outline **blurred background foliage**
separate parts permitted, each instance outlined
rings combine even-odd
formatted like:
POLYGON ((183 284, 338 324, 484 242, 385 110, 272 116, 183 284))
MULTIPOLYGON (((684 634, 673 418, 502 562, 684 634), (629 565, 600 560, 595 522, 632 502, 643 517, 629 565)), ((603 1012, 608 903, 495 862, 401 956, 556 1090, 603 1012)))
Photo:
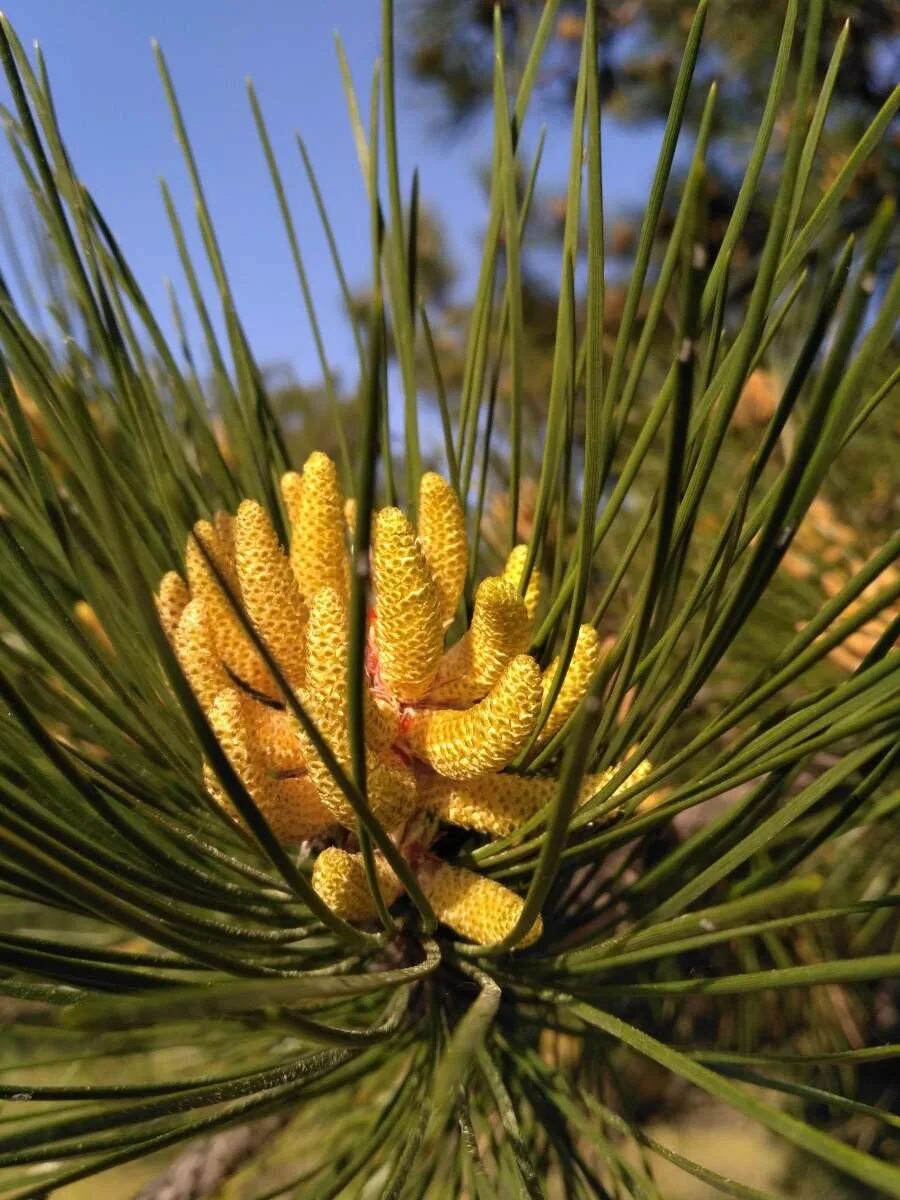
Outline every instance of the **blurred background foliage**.
MULTIPOLYGON (((687 112, 686 127, 696 129, 702 110, 699 98, 714 79, 719 89, 710 153, 712 184, 709 235, 713 240, 732 210, 747 153, 762 110, 783 19, 782 7, 745 0, 728 0, 711 10, 695 77, 700 86, 687 112)), ((685 36, 693 16, 693 6, 680 0, 596 0, 595 7, 600 35, 600 78, 606 115, 637 126, 661 122, 665 118, 685 36)), ((437 95, 438 124, 445 129, 464 124, 491 96, 493 3, 489 0, 403 0, 402 36, 410 75, 437 95)), ((832 47, 849 21, 850 31, 817 167, 826 184, 891 92, 900 71, 900 16, 891 0, 833 0, 825 14, 819 66, 823 73, 832 47)), ((584 2, 562 4, 539 84, 547 109, 572 105, 584 21, 584 2)), ((895 131, 871 157, 854 184, 841 218, 845 228, 864 228, 882 197, 896 192, 900 162, 900 139, 895 131)), ((521 61, 543 8, 541 0, 505 0, 500 5, 511 65, 521 61)), ((768 221, 764 203, 774 195, 770 187, 761 191, 735 254, 734 267, 750 269, 768 221)), ((611 227, 609 238, 613 254, 633 247, 633 229, 626 218, 611 227)), ((783 148, 791 112, 786 107, 779 117, 775 148, 783 148)), ((779 158, 774 154, 767 169, 777 175, 779 158)))
MULTIPOLYGON (((752 141, 759 127, 783 18, 782 6, 733 0, 711 7, 694 79, 718 86, 710 140, 706 237, 710 255, 715 254, 735 207, 752 141)), ((493 0, 402 0, 399 36, 411 82, 429 95, 428 115, 437 139, 467 138, 473 117, 491 102, 493 0)), ((818 68, 824 74, 833 45, 845 38, 842 62, 801 219, 837 175, 860 136, 885 103, 900 73, 900 10, 889 0, 840 0, 826 6, 818 68)), ((638 128, 662 128, 693 7, 682 0, 596 0, 604 117, 638 128)), ((841 521, 853 528, 859 554, 868 555, 900 521, 897 457, 900 410, 895 402, 880 407, 847 445, 826 479, 818 520, 807 520, 813 560, 839 546, 841 521)), ((552 369, 559 292, 544 265, 548 246, 559 252, 565 222, 566 194, 542 191, 539 184, 521 250, 525 336, 524 402, 531 412, 527 449, 533 474, 541 461, 544 439, 543 415, 552 369)), ((812 294, 788 315, 784 338, 773 343, 747 382, 717 468, 720 508, 704 514, 706 536, 714 536, 761 431, 771 418, 785 382, 794 345, 812 310, 812 294)), ((791 116, 789 99, 776 117, 771 153, 731 258, 725 339, 736 336, 769 221, 791 116)), ((536 88, 550 136, 561 137, 573 100, 586 6, 580 1, 562 4, 536 88)), ((848 233, 865 229, 883 199, 900 194, 900 124, 896 119, 853 183, 825 245, 837 246, 848 233)), ((607 212, 607 283, 604 312, 605 348, 609 354, 619 329, 642 212, 607 212)), ((774 583, 766 610, 767 623, 749 630, 740 644, 751 667, 759 652, 752 639, 797 627, 809 605, 824 599, 818 569, 807 569, 802 584, 785 574, 774 583)), ((432 324, 448 391, 461 384, 465 335, 472 313, 441 288, 431 296, 432 324)), ((520 67, 543 8, 542 0, 505 0, 499 3, 511 76, 520 67)), ((632 428, 638 430, 668 365, 675 315, 673 306, 655 334, 650 363, 632 414, 632 428)), ((686 147, 681 147, 657 231, 660 255, 671 233, 689 148, 702 114, 703 85, 688 103, 685 121, 686 147)), ((433 217, 420 247, 420 259, 445 277, 446 249, 433 217)), ((895 224, 875 288, 880 290, 899 259, 900 228, 895 224)), ((618 628, 634 597, 624 591, 608 612, 609 632, 618 628)), ((486 518, 485 537, 495 539, 506 515, 501 497, 486 518)), ((899 330, 878 367, 887 376, 900 354, 899 330)), ((614 553, 623 551, 630 531, 623 522, 610 538, 614 553)), ((575 439, 583 436, 583 396, 577 397, 572 428, 575 439)), ((806 267, 824 283, 825 252, 806 267)), ((502 372, 497 381, 498 396, 508 398, 510 381, 502 372)), ((529 536, 527 495, 519 535, 529 536)), ((647 282, 648 296, 660 264, 657 257, 647 282)), ((635 511, 644 501, 639 480, 634 493, 635 511)), ((578 322, 584 326, 583 295, 577 296, 578 322)), ((786 453, 791 445, 790 427, 783 434, 786 453)), ((792 58, 795 69, 801 52, 796 41, 792 58)))
MULTIPOLYGON (((657 234, 662 246, 671 233, 674 209, 708 85, 716 81, 717 97, 708 154, 709 204, 706 234, 711 254, 716 251, 735 205, 753 138, 759 127, 783 19, 782 5, 730 0, 710 10, 685 119, 685 145, 681 146, 657 234)), ((398 35, 411 81, 429 96, 426 112, 436 139, 467 138, 473 117, 491 102, 493 0, 402 0, 398 35)), ((845 37, 843 58, 801 219, 838 173, 862 133, 888 99, 900 73, 900 9, 890 0, 835 0, 826 6, 818 67, 823 74, 835 43, 845 37)), ((596 0, 604 117, 640 129, 661 129, 694 7, 679 0, 596 0)), ((566 194, 542 191, 539 184, 521 251, 526 340, 525 400, 537 418, 543 410, 551 371, 558 293, 544 265, 547 248, 562 243, 566 194)), ((828 483, 829 496, 842 515, 876 536, 897 523, 900 507, 893 455, 900 419, 894 407, 885 405, 848 448, 828 483)), ((561 137, 573 99, 586 6, 579 2, 562 4, 536 87, 550 137, 561 137)), ((752 283, 768 223, 791 117, 790 100, 785 97, 760 185, 731 258, 728 321, 740 320, 740 304, 752 283)), ((895 120, 852 184, 830 235, 832 245, 867 226, 882 199, 900 193, 900 124, 895 120)), ((603 322, 610 347, 616 336, 637 241, 641 212, 607 212, 607 285, 603 322)), ((461 379, 461 351, 470 313, 442 289, 433 294, 433 325, 448 388, 461 379)), ((758 430, 770 417, 786 370, 776 346, 754 375, 741 404, 737 425, 758 430)), ((505 0, 500 4, 510 75, 520 69, 543 8, 542 0, 505 0)), ((423 268, 433 257, 434 269, 445 278, 446 249, 432 221, 419 251, 423 268)), ((900 230, 895 227, 888 252, 878 266, 884 280, 898 261, 900 230)), ((542 434, 539 420, 533 424, 532 462, 539 461, 542 434)), ((670 348, 670 328, 661 328, 657 350, 665 360, 670 348)), ((638 422, 654 387, 651 372, 635 415, 638 422)), ((799 309, 788 328, 801 328, 809 310, 799 309)), ((894 365, 899 344, 895 341, 882 366, 894 365)), ((725 448, 740 461, 740 437, 725 448)), ((795 68, 800 54, 798 41, 792 51, 795 68)), ((576 413, 575 435, 583 424, 576 413)))

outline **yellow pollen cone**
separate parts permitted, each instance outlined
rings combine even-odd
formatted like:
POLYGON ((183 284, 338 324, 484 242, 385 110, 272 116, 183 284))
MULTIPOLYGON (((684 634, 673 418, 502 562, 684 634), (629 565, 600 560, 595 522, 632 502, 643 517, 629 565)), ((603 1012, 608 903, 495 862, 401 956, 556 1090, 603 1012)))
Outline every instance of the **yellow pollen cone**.
MULTIPOLYGON (((518 828, 553 799, 559 785, 555 778, 526 777, 509 774, 492 774, 466 781, 454 781, 434 775, 420 781, 419 792, 422 805, 447 823, 496 837, 505 836, 518 828)), ((601 774, 586 775, 582 781, 577 802, 578 807, 596 795, 612 775, 615 767, 601 774)), ((619 790, 641 779, 640 766, 619 790)))
MULTIPOLYGON (((186 564, 192 596, 202 602, 215 643, 217 654, 236 677, 253 690, 274 699, 279 698, 279 692, 265 664, 246 632, 193 536, 189 536, 186 547, 186 564)), ((236 573, 230 565, 213 526, 208 521, 198 521, 193 531, 234 591, 236 602, 241 602, 236 573)))
POLYGON ((169 571, 162 578, 157 596, 155 597, 160 623, 169 640, 173 639, 178 622, 191 597, 186 583, 176 571, 169 571))
POLYGON ((280 489, 288 521, 288 525, 291 530, 299 519, 303 483, 301 475, 295 471, 289 471, 283 475, 280 481, 280 489))
POLYGON ((285 842, 296 843, 323 831, 333 823, 332 815, 321 803, 312 784, 307 778, 273 779, 268 773, 261 753, 252 740, 245 707, 253 702, 234 688, 227 688, 216 697, 209 711, 210 723, 232 767, 270 825, 276 837, 285 842))
POLYGON ((428 763, 440 774, 452 779, 464 780, 498 771, 505 767, 525 744, 534 727, 540 709, 541 675, 537 663, 527 655, 519 655, 511 660, 487 697, 465 711, 425 709, 409 714, 404 725, 405 738, 413 753, 428 763))
POLYGON ((331 587, 323 587, 317 594, 311 605, 307 629, 307 686, 311 714, 329 734, 345 727, 347 722, 348 633, 346 607, 340 595, 331 587))
POLYGON ((270 781, 265 791, 263 801, 259 806, 277 839, 285 844, 297 844, 323 832, 334 824, 333 816, 320 800, 315 786, 307 776, 270 781))
MULTIPOLYGON (((513 548, 504 567, 503 578, 512 583, 518 591, 520 586, 528 552, 528 545, 520 544, 513 548)), ((530 621, 534 621, 540 601, 541 587, 541 576, 539 567, 535 565, 529 577, 528 584, 523 598, 530 621)))
MULTIPOLYGON (((317 798, 314 786, 307 778, 291 778, 281 781, 273 781, 267 791, 264 810, 262 805, 258 805, 265 816, 275 836, 282 842, 288 844, 298 844, 325 831, 332 824, 333 819, 317 798)), ((239 828, 245 828, 210 765, 203 763, 203 781, 206 791, 227 813, 239 828)))
MULTIPOLYGON (((343 601, 332 588, 322 588, 317 594, 311 609, 307 634, 307 674, 304 698, 308 710, 340 765, 350 774, 350 760, 347 685, 348 653, 347 613, 343 601)), ((412 773, 398 757, 374 753, 367 751, 367 798, 372 812, 386 828, 394 828, 410 815, 416 804, 415 782, 412 773)), ((355 815, 342 789, 310 743, 306 746, 309 775, 317 787, 320 797, 341 824, 348 828, 355 828, 355 815)))
POLYGON ((436 473, 428 472, 421 477, 419 496, 418 539, 425 559, 434 579, 438 594, 441 624, 445 627, 453 621, 466 578, 468 553, 464 514, 456 493, 450 484, 436 473))
POLYGON ((374 697, 371 691, 367 686, 364 697, 365 739, 368 747, 374 750, 383 750, 393 745, 398 736, 400 721, 399 712, 386 700, 374 697))
MULTIPOLYGON (((348 663, 348 617, 345 599, 332 586, 319 589, 313 604, 320 601, 316 629, 312 636, 316 655, 315 682, 309 685, 310 713, 322 711, 322 720, 337 727, 347 724, 346 674, 348 663)), ((396 740, 400 715, 389 700, 375 697, 367 682, 364 692, 365 741, 370 749, 381 750, 390 746, 396 740)), ((306 666, 306 652, 310 637, 307 627, 304 631, 304 671, 306 666)))
POLYGON ((177 625, 173 640, 175 652, 182 670, 203 709, 208 710, 219 693, 230 686, 231 682, 219 659, 205 606, 199 598, 194 598, 185 606, 177 625))
POLYGON ((246 610, 256 630, 277 662, 292 689, 302 688, 305 677, 305 636, 308 614, 289 564, 265 510, 253 500, 244 500, 239 507, 234 525, 235 551, 238 578, 246 610))
POLYGON ((249 735, 267 768, 274 772, 293 772, 305 769, 304 749, 299 723, 289 711, 274 708, 255 700, 248 696, 245 700, 244 709, 249 735))
POLYGON ((392 694, 404 702, 414 702, 426 694, 434 678, 443 648, 443 628, 438 592, 412 527, 402 512, 396 508, 384 508, 375 517, 372 553, 377 615, 375 633, 381 679, 392 694))
POLYGON ((345 532, 344 501, 335 465, 327 455, 315 451, 307 460, 303 472, 296 518, 292 523, 290 559, 292 569, 304 599, 309 605, 321 587, 333 587, 341 597, 348 595, 349 569, 345 532))
MULTIPOLYGON (((366 877, 362 856, 334 847, 330 847, 323 850, 316 858, 313 869, 312 884, 318 895, 336 915, 347 921, 359 922, 373 919, 378 914, 366 877)), ((375 853, 376 875, 380 892, 386 904, 391 905, 400 895, 402 888, 394 872, 380 854, 375 853)))
MULTIPOLYGON (((306 693, 310 714, 330 739, 337 739, 340 745, 348 730, 347 674, 348 668, 348 615, 344 600, 333 588, 328 587, 319 590, 312 606, 316 616, 315 623, 307 626, 307 656, 313 659, 312 668, 308 668, 306 693)), ((366 743, 371 750, 383 750, 396 740, 400 717, 388 701, 376 700, 367 684, 364 693, 364 715, 366 743)))
POLYGON ((372 813, 387 831, 395 830, 409 819, 417 809, 419 802, 415 776, 412 771, 400 757, 389 750, 381 754, 367 753, 366 761, 367 779, 367 797, 372 813))
MULTIPOLYGON (((429 877, 426 872, 421 879, 424 892, 438 918, 462 936, 481 945, 490 945, 500 941, 509 934, 520 917, 524 904, 522 898, 501 884, 466 869, 440 864, 429 877)), ((542 922, 540 916, 516 948, 521 950, 536 941, 542 933, 542 922)))
POLYGON ((235 544, 234 537, 235 517, 229 512, 219 510, 215 513, 213 519, 213 526, 217 540, 217 560, 220 567, 225 573, 229 583, 236 591, 239 586, 235 558, 235 544))
MULTIPOLYGON (((223 544, 215 524, 207 520, 198 520, 193 527, 192 534, 187 535, 186 554, 193 547, 195 563, 188 565, 188 579, 193 593, 196 587, 191 577, 192 565, 197 573, 197 585, 203 587, 202 573, 204 569, 213 580, 215 577, 195 544, 198 540, 230 587, 237 587, 237 580, 233 557, 233 537, 229 532, 227 541, 223 544), (203 565, 200 570, 196 570, 198 563, 203 565)), ((222 528, 221 514, 216 514, 222 528)))
POLYGON ((530 623, 525 605, 511 582, 500 578, 490 577, 482 581, 477 591, 471 627, 444 656, 428 698, 433 702, 463 705, 483 697, 500 676, 508 662, 515 656, 524 653, 529 641, 530 623))
POLYGON ((234 687, 225 687, 215 698, 208 712, 210 724, 231 765, 247 790, 258 804, 262 799, 270 776, 250 739, 245 712, 243 695, 234 687))
MULTIPOLYGON (((585 804, 597 795, 619 769, 620 763, 608 768, 598 775, 586 776, 582 786, 579 798, 579 806, 585 804)), ((650 760, 645 759, 640 761, 634 769, 618 787, 612 795, 617 797, 626 790, 645 779, 654 770, 650 760)), ((656 793, 652 793, 640 802, 639 809, 643 811, 659 802, 656 793)))
POLYGON ((420 781, 420 797, 425 808, 450 824, 494 836, 504 836, 520 826, 552 797, 556 786, 556 780, 531 778, 505 774, 491 774, 467 781, 455 781, 435 775, 420 781))
MULTIPOLYGON (((368 804, 372 813, 385 829, 390 831, 402 825, 415 810, 418 801, 415 778, 411 770, 395 755, 382 756, 369 751, 366 756, 366 788, 368 804)), ((312 744, 304 739, 304 749, 308 774, 322 803, 328 808, 336 821, 347 829, 356 829, 356 816, 345 794, 324 761, 317 754, 312 744)), ((352 775, 347 739, 326 738, 329 747, 347 774, 352 775)))
MULTIPOLYGON (((537 740, 538 747, 548 742, 569 718, 587 693, 600 665, 600 640, 597 632, 592 625, 583 624, 579 630, 572 658, 557 697, 537 740)), ((545 698, 549 693, 559 660, 557 657, 544 671, 542 679, 542 693, 545 698)))

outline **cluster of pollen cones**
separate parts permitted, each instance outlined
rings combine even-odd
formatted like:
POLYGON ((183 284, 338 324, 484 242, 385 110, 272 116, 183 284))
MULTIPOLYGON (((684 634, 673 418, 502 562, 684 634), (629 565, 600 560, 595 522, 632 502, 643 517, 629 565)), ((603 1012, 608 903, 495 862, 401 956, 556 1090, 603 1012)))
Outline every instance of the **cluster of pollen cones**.
MULTIPOLYGON (((559 694, 534 739, 556 664, 543 670, 526 652, 541 591, 537 569, 523 581, 526 546, 515 547, 500 575, 485 578, 477 589, 470 627, 447 649, 445 636, 460 607, 468 556, 464 514, 453 488, 436 473, 422 477, 417 528, 394 506, 375 512, 371 532, 372 595, 368 631, 364 699, 367 799, 371 810, 406 858, 439 919, 463 937, 488 945, 504 938, 517 921, 524 902, 513 891, 474 872, 445 863, 431 851, 444 823, 498 837, 513 831, 552 799, 555 779, 504 772, 527 744, 544 745, 563 726, 583 698, 598 667, 600 651, 596 630, 584 624, 559 694)), ((349 922, 367 922, 377 914, 359 853, 353 852, 356 817, 341 788, 292 713, 234 607, 238 603, 341 766, 350 771, 348 699, 348 618, 351 502, 344 501, 333 461, 318 451, 280 483, 291 536, 286 553, 265 510, 252 499, 195 526, 186 546, 186 580, 172 571, 162 578, 157 599, 160 618, 187 678, 234 770, 279 839, 286 844, 330 841, 313 862, 313 887, 335 913, 349 922)), ((403 890, 387 862, 376 854, 378 881, 388 906, 403 890)), ((235 816, 213 771, 206 766, 203 781, 213 797, 235 816)), ((581 792, 585 800, 598 791, 604 777, 586 776, 581 792)), ((539 918, 520 944, 532 943, 542 932, 539 918)))

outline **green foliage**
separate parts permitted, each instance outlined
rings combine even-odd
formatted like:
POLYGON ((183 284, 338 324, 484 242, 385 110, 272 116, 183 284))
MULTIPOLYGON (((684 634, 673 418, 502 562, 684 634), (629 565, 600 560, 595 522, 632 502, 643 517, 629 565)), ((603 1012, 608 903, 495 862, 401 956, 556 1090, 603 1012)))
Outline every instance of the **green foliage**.
MULTIPOLYGON (((662 261, 654 249, 707 11, 702 2, 693 17, 615 343, 604 340, 604 221, 600 172, 601 96, 592 8, 579 56, 551 376, 537 431, 544 447, 529 522, 529 556, 553 581, 533 650, 564 671, 584 609, 613 639, 589 697, 546 748, 525 750, 516 771, 560 773, 556 798, 521 829, 502 839, 447 837, 444 854, 520 891, 526 906, 517 928, 498 946, 463 946, 438 927, 416 885, 377 932, 338 920, 311 889, 309 858, 281 847, 220 749, 160 629, 152 596, 164 571, 178 568, 192 521, 254 496, 285 526, 276 480, 292 461, 289 396, 276 400, 245 338, 172 84, 159 57, 227 335, 219 344, 169 197, 165 197, 206 342, 210 387, 172 350, 66 151, 41 57, 33 67, 3 18, 0 51, 13 99, 6 118, 14 150, 70 298, 63 339, 41 337, 5 288, 0 296, 0 571, 0 797, 0 992, 15 1018, 0 1081, 0 1193, 22 1200, 260 1116, 291 1113, 285 1139, 263 1144, 251 1170, 250 1196, 659 1196, 652 1161, 661 1157, 726 1196, 771 1196, 695 1162, 651 1134, 640 1080, 659 1068, 665 1096, 705 1093, 873 1195, 900 1196, 896 1121, 877 1069, 900 1055, 897 996, 899 690, 897 534, 849 568, 827 600, 783 568, 817 492, 846 462, 873 411, 897 398, 889 345, 900 304, 897 276, 872 294, 895 212, 882 202, 863 236, 830 251, 848 191, 891 124, 900 96, 889 96, 842 172, 822 191, 815 186, 817 72, 823 4, 789 2, 767 103, 793 112, 753 287, 734 297, 730 261, 771 151, 772 123, 763 123, 716 257, 706 256, 714 87, 697 98, 704 114, 662 261), (773 411, 749 429, 736 418, 749 379, 769 351, 785 366, 773 411), (201 758, 209 760, 249 830, 242 836, 201 787, 201 758), (879 618, 878 632, 850 670, 828 659, 835 647, 879 618), (610 781, 582 808, 573 805, 584 771, 612 767, 610 781), (540 911, 546 932, 534 948, 508 953, 540 911), (576 296, 575 258, 586 230, 587 291, 576 296), (72 616, 78 600, 90 604, 101 630, 72 616), (721 319, 727 303, 741 308, 733 331, 721 319), (643 758, 653 771, 621 790, 643 758), (667 345, 663 371, 649 348, 667 345)), ((348 75, 351 120, 370 205, 374 268, 366 322, 358 331, 362 382, 353 402, 342 396, 320 342, 324 394, 348 489, 357 497, 356 546, 366 546, 371 506, 398 493, 411 505, 421 469, 419 390, 438 396, 446 462, 469 512, 473 581, 515 542, 527 474, 523 286, 518 256, 532 194, 517 143, 559 4, 544 6, 514 94, 508 96, 499 16, 494 28, 495 143, 483 261, 452 406, 417 276, 417 183, 407 188, 395 139, 392 4, 385 0, 383 64, 374 73, 368 126, 348 75), (400 369, 403 443, 389 427, 385 355, 389 326, 400 369), (479 537, 495 481, 508 493, 496 547, 479 537), (379 196, 379 139, 384 141, 387 198, 379 196)), ((360 821, 360 847, 393 850, 360 791, 365 573, 354 573, 350 687, 355 771, 343 784, 360 821)), ((252 91, 250 95, 310 320, 316 316, 285 194, 252 91)))
MULTIPOLYGON (((782 25, 784 6, 755 4, 752 0, 734 0, 711 6, 695 74, 698 87, 687 114, 688 126, 696 128, 702 116, 702 94, 714 80, 720 87, 709 169, 716 183, 710 194, 711 233, 724 228, 742 180, 744 149, 753 136, 766 99, 767 86, 782 25)), ((605 111, 620 121, 639 126, 665 119, 694 7, 679 0, 595 0, 600 56, 600 84, 605 111)), ((821 179, 829 180, 889 96, 895 83, 900 19, 891 0, 834 0, 825 7, 818 67, 824 74, 832 48, 839 47, 842 60, 814 168, 821 179)), ((435 93, 445 125, 464 122, 492 97, 492 3, 488 0, 401 0, 402 45, 413 76, 435 93)), ((542 77, 542 96, 548 109, 563 109, 574 99, 586 0, 562 0, 542 77)), ((841 219, 848 229, 864 227, 882 197, 896 192, 900 160, 896 139, 885 139, 857 178, 841 219)), ((521 61, 543 8, 542 0, 507 0, 502 6, 504 34, 511 64, 521 61)), ((757 255, 766 230, 768 194, 758 193, 751 216, 742 233, 742 257, 757 255)), ((789 108, 779 109, 778 129, 768 170, 777 172, 789 125, 789 108)), ((795 43, 792 59, 799 65, 800 49, 795 43)), ((613 231, 627 241, 625 228, 613 231)))

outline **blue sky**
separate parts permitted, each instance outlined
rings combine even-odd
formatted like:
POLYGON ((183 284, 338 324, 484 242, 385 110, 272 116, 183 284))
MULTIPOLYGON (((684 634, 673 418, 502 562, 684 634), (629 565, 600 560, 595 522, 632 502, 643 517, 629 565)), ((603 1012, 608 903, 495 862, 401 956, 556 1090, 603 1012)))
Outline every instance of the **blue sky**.
MULTIPOLYGON (((352 343, 325 245, 293 139, 295 129, 304 135, 320 181, 351 282, 364 282, 368 269, 368 217, 333 45, 334 29, 341 31, 358 91, 367 98, 371 66, 378 52, 380 5, 374 0, 268 0, 256 5, 236 0, 157 0, 151 5, 122 0, 8 0, 4 7, 25 45, 39 39, 46 57, 68 150, 118 238, 156 311, 168 313, 163 280, 169 276, 186 305, 186 291, 160 198, 159 176, 167 179, 199 262, 201 250, 193 225, 191 197, 149 45, 153 36, 160 41, 178 90, 238 305, 260 363, 288 362, 303 380, 315 380, 319 373, 275 201, 246 99, 244 77, 253 77, 286 182, 331 362, 351 380, 353 373, 352 343)), ((464 296, 477 264, 477 238, 484 221, 484 199, 475 174, 489 152, 488 121, 476 121, 455 137, 437 133, 435 100, 406 79, 400 82, 401 173, 406 187, 414 165, 420 167, 422 196, 443 217, 452 251, 462 266, 458 288, 464 296)), ((610 123, 605 132, 607 208, 644 196, 659 134, 620 130, 610 123)), ((560 114, 550 110, 537 115, 549 122, 545 185, 564 179, 569 135, 560 114)), ((12 209, 21 193, 4 149, 2 195, 12 209)), ((524 140, 533 142, 537 121, 524 140)))

